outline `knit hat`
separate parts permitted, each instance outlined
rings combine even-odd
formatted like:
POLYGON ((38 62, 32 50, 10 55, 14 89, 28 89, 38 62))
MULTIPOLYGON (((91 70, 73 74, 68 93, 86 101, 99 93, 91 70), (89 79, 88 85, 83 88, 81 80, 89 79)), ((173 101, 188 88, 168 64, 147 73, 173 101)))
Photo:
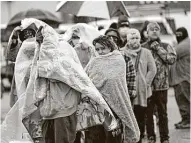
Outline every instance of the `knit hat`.
POLYGON ((122 25, 127 25, 129 28, 130 24, 130 23, 127 16, 125 15, 121 15, 120 17, 119 15, 118 22, 118 28, 124 26, 122 25))
POLYGON ((147 31, 151 28, 158 28, 160 31, 160 27, 158 23, 156 22, 150 22, 147 26, 147 31))

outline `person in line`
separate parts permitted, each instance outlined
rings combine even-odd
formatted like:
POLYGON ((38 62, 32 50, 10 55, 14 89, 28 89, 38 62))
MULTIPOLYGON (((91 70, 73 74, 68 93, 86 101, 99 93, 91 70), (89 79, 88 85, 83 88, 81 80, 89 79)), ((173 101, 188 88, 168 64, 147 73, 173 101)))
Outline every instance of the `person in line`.
MULTIPOLYGON (((14 66, 18 52, 23 42, 28 39, 35 37, 35 35, 37 31, 37 27, 33 24, 32 24, 26 28, 26 29, 22 31, 22 28, 19 26, 15 27, 9 39, 6 55, 6 60, 13 62, 13 68, 14 66)), ((17 100, 18 99, 16 91, 15 82, 15 76, 13 75, 12 83, 11 83, 10 100, 10 107, 14 107, 13 106, 17 100)))
MULTIPOLYGON (((96 52, 91 43, 88 43, 87 39, 88 37, 90 42, 90 38, 92 42, 99 34, 99 32, 91 27, 85 24, 80 23, 78 24, 77 24, 68 29, 65 33, 68 36, 66 37, 65 37, 70 45, 74 48, 77 54, 81 64, 84 69, 88 63, 89 62, 91 58, 96 56, 96 52)), ((79 132, 81 131, 77 132, 75 141, 73 142, 75 143, 79 143, 81 142, 81 138, 84 138, 84 132, 79 132)))
POLYGON ((127 88, 126 81, 126 70, 125 61, 122 55, 118 49, 116 45, 109 37, 105 36, 100 36, 93 41, 96 50, 99 54, 99 56, 92 59, 88 64, 86 68, 86 72, 109 106, 113 112, 113 113, 118 120, 118 129, 116 133, 105 131, 102 126, 96 127, 91 128, 86 131, 86 137, 87 143, 121 143, 119 142, 126 143, 134 143, 138 141, 140 133, 132 108, 127 88))
POLYGON ((21 141, 25 134, 29 134, 30 138, 28 141, 32 139, 34 143, 50 143, 62 143, 74 142, 76 135, 76 131, 83 130, 89 127, 102 124, 107 131, 114 130, 117 126, 117 121, 107 104, 99 92, 89 78, 82 67, 75 51, 64 38, 60 35, 51 27, 42 21, 32 18, 27 18, 21 21, 22 30, 27 29, 27 27, 33 24, 38 28, 34 38, 27 30, 25 34, 31 37, 23 42, 16 57, 15 72, 16 91, 18 96, 18 100, 7 114, 1 126, 1 138, 2 142, 21 141))
POLYGON ((169 88, 169 65, 172 65, 176 60, 176 53, 175 49, 168 44, 161 42, 160 37, 160 27, 157 22, 150 22, 147 27, 147 31, 149 40, 144 44, 141 46, 150 50, 154 58, 157 69, 157 72, 154 78, 152 85, 153 90, 152 95, 148 100, 147 113, 147 132, 149 143, 155 143, 156 141, 156 136, 154 132, 154 127, 153 116, 154 109, 155 105, 157 108, 159 119, 159 125, 160 139, 161 143, 169 143, 169 132, 168 125, 167 104, 167 91, 169 88))
MULTIPOLYGON (((131 102, 133 106, 133 101, 136 97, 136 74, 134 66, 130 57, 124 54, 123 54, 126 64, 126 79, 128 91, 131 101, 131 102)), ((118 47, 120 47, 121 43, 121 39, 119 34, 117 30, 113 29, 109 28, 111 29, 108 29, 105 33, 106 37, 107 36, 112 39, 114 43, 115 42, 118 47)), ((119 48, 117 49, 121 50, 119 48)))
POLYGON ((137 90, 136 94, 137 96, 134 100, 134 113, 138 123, 140 131, 140 139, 138 143, 139 143, 143 142, 141 141, 144 136, 144 131, 146 111, 147 103, 147 99, 152 95, 151 86, 153 79, 156 73, 156 67, 154 59, 150 51, 149 50, 142 47, 141 46, 140 41, 141 39, 139 31, 136 29, 130 29, 127 35, 127 42, 126 46, 122 49, 125 55, 129 56, 132 60, 136 70, 136 84, 137 90))
POLYGON ((141 39, 140 43, 142 44, 146 42, 147 42, 148 38, 147 30, 147 26, 149 23, 150 22, 146 20, 143 24, 143 25, 140 31, 141 39))
POLYGON ((125 46, 126 44, 127 39, 126 38, 127 33, 130 28, 130 23, 127 16, 126 15, 122 15, 120 16, 119 16, 117 25, 118 29, 118 31, 122 40, 122 44, 120 48, 125 46))
POLYGON ((118 23, 114 22, 110 24, 109 28, 111 28, 117 30, 117 24, 118 23))
POLYGON ((181 27, 176 30, 176 38, 178 42, 178 44, 175 48, 177 55, 177 61, 171 66, 170 71, 170 85, 173 86, 175 93, 175 97, 180 113, 182 120, 179 122, 175 124, 176 129, 183 129, 190 128, 190 38, 188 37, 188 33, 186 29, 187 28, 181 27))

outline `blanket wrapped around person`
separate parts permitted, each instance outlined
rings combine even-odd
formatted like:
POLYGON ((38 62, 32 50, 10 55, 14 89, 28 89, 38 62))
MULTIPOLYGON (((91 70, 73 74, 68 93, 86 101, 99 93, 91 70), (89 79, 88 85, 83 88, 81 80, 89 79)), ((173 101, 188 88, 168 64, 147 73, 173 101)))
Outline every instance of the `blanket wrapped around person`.
POLYGON ((50 88, 49 84, 66 84, 80 96, 80 100, 77 107, 77 126, 76 130, 82 130, 102 123, 107 130, 114 130, 117 126, 117 122, 112 112, 102 96, 91 81, 83 69, 75 51, 61 36, 57 34, 53 28, 41 21, 31 18, 27 18, 22 21, 21 26, 23 30, 30 25, 35 24, 37 28, 43 26, 42 32, 43 40, 42 45, 37 43, 35 38, 28 39, 23 42, 16 59, 15 68, 15 77, 18 100, 8 113, 1 126, 1 143, 8 143, 15 140, 22 140, 24 133, 29 133, 33 141, 35 138, 42 137, 41 125, 43 118, 56 115, 58 111, 63 109, 67 105, 62 104, 62 100, 57 100, 63 97, 57 97, 57 95, 49 92, 55 90, 50 88))
POLYGON ((92 81, 93 83, 102 95, 109 106, 122 122, 123 130, 123 143, 134 143, 138 141, 139 139, 140 132, 133 112, 127 88, 126 81, 126 68, 124 59, 120 52, 118 50, 114 50, 114 51, 105 55, 101 55, 92 59, 88 64, 86 68, 86 72, 92 81))

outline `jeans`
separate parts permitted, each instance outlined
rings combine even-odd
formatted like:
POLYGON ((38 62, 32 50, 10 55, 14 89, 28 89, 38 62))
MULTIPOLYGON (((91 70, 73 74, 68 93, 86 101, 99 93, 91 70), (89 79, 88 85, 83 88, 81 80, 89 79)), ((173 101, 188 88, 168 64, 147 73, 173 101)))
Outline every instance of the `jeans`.
POLYGON ((169 138, 168 120, 167 113, 167 90, 162 90, 164 91, 153 91, 152 97, 148 98, 147 116, 146 127, 147 125, 147 132, 148 138, 150 137, 154 137, 156 140, 156 136, 154 130, 154 125, 153 116, 154 108, 156 105, 159 118, 159 125, 160 139, 162 143, 164 140, 168 140, 169 138))
POLYGON ((186 81, 184 81, 179 84, 175 86, 174 87, 175 93, 175 97, 180 113, 181 117, 183 122, 190 123, 190 83, 186 81))

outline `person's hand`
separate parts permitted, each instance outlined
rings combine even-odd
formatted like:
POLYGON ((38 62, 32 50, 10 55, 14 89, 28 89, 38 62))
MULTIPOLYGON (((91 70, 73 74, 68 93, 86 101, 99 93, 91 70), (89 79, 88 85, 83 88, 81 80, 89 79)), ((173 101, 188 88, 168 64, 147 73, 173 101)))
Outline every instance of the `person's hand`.
POLYGON ((117 136, 122 133, 121 126, 121 124, 119 120, 118 121, 118 125, 115 129, 111 131, 113 136, 113 137, 117 136))
POLYGON ((151 45, 150 47, 152 48, 150 49, 157 50, 160 45, 157 41, 154 41, 151 45))
POLYGON ((18 37, 21 31, 21 27, 19 26, 18 26, 14 28, 13 32, 12 39, 18 39, 18 37))
POLYGON ((43 26, 40 26, 36 33, 36 40, 40 45, 43 41, 43 36, 41 31, 42 31, 43 26))

